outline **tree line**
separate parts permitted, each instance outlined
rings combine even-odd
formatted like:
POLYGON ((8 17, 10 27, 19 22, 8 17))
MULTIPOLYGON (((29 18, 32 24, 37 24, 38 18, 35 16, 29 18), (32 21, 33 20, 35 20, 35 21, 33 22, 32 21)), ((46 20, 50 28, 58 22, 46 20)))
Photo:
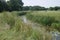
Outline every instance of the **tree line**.
POLYGON ((30 10, 35 11, 48 10, 56 10, 54 11, 59 10, 60 10, 60 6, 51 7, 47 8, 40 6, 23 6, 24 2, 23 4, 22 0, 10 0, 6 2, 5 0, 0 0, 0 12, 5 11, 11 11, 9 12, 14 11, 26 11, 30 10))
POLYGON ((0 12, 5 11, 18 11, 22 10, 23 4, 22 0, 10 0, 6 2, 6 0, 0 0, 0 12))
POLYGON ((44 11, 49 10, 53 11, 56 10, 54 11, 60 10, 60 6, 51 7, 47 8, 40 6, 24 6, 23 9, 25 11, 29 10, 36 11, 42 11, 46 10, 44 11))

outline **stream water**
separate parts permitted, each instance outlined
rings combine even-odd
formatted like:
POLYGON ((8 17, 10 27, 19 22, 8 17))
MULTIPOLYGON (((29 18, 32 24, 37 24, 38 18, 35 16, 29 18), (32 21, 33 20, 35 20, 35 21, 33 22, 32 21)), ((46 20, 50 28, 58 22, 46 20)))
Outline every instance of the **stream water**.
MULTIPOLYGON (((52 40, 60 40, 60 33, 58 32, 50 32, 52 35, 52 40)), ((26 17, 27 16, 21 16, 22 21, 26 24, 32 24, 30 23, 29 22, 26 17)), ((33 23, 32 26, 36 27, 35 23, 34 25, 33 23)))
POLYGON ((22 21, 25 23, 27 23, 27 19, 26 16, 21 16, 22 21))

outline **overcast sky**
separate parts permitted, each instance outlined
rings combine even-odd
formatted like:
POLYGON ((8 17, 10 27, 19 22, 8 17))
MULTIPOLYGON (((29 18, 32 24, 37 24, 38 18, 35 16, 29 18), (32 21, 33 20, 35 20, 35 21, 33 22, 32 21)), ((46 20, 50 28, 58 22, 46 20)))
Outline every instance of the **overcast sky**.
POLYGON ((60 0, 21 0, 24 2, 24 6, 37 6, 35 5, 47 7, 53 6, 52 7, 56 6, 60 6, 60 0))

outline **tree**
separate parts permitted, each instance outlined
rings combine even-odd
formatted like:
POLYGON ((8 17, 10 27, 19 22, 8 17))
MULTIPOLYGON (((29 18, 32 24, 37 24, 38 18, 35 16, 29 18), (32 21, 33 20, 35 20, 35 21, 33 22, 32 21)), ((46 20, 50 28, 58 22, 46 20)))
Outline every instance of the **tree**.
POLYGON ((24 6, 23 9, 25 11, 30 10, 30 7, 28 6, 24 6))
POLYGON ((0 12, 7 10, 7 4, 5 0, 0 0, 0 12))
POLYGON ((55 11, 60 10, 60 7, 59 6, 55 6, 54 9, 57 10, 55 11))
POLYGON ((7 11, 11 12, 12 10, 10 3, 10 1, 7 1, 7 11))
POLYGON ((10 5, 12 9, 12 10, 17 11, 22 10, 23 3, 22 0, 10 0, 10 5))
POLYGON ((51 8, 47 8, 52 11, 53 9, 54 11, 54 7, 49 7, 51 8))
POLYGON ((51 7, 48 9, 52 11, 53 10, 58 11, 56 10, 60 10, 60 7, 58 6, 54 6, 56 7, 51 7))
POLYGON ((38 11, 42 10, 46 10, 46 8, 45 7, 37 6, 33 6, 29 8, 32 10, 38 11))
POLYGON ((5 7, 6 5, 5 0, 0 0, 0 11, 1 13, 4 9, 5 11, 5 7))
POLYGON ((1 1, 0 2, 0 12, 4 11, 3 10, 3 5, 1 1))

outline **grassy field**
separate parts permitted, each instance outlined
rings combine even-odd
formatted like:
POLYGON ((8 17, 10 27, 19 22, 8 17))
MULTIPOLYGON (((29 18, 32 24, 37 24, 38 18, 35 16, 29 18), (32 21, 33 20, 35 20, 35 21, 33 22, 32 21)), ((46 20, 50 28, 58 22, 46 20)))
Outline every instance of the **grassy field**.
POLYGON ((32 11, 29 13, 27 13, 27 18, 33 22, 39 23, 40 25, 44 25, 44 27, 49 28, 51 28, 47 30, 55 30, 60 31, 60 11, 32 11))
MULTIPOLYGON (((51 35, 49 33, 42 31, 44 30, 41 31, 35 30, 29 25, 24 24, 20 18, 21 17, 16 14, 18 12, 3 12, 1 13, 0 14, 0 40, 51 40, 51 35)), ((35 15, 35 14, 34 13, 34 15, 35 15)), ((32 16, 33 16, 33 15, 32 14, 32 16)), ((30 16, 29 17, 30 19, 30 16)), ((32 17, 32 19, 33 19, 33 18, 32 17)))

